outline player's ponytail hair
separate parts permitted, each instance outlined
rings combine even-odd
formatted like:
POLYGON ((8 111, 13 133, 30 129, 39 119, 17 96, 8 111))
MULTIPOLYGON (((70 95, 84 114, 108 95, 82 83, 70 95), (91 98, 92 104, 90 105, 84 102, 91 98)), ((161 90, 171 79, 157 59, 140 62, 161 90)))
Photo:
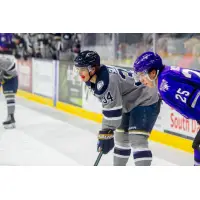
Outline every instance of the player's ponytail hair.
POLYGON ((150 68, 147 72, 148 74, 152 72, 153 70, 157 71, 157 77, 159 74, 160 73, 164 70, 165 66, 166 65, 163 65, 159 67, 159 69, 156 67, 150 68))

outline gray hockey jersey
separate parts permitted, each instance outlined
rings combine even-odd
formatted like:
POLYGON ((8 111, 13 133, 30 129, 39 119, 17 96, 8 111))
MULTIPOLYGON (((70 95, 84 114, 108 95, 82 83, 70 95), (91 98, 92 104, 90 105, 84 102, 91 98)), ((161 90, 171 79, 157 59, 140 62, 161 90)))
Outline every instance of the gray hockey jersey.
POLYGON ((137 85, 134 77, 134 73, 132 71, 128 71, 124 69, 108 66, 102 65, 100 69, 97 74, 97 79, 95 84, 88 82, 86 83, 93 92, 93 93, 102 103, 102 109, 103 116, 102 129, 116 129, 120 125, 122 117, 122 113, 124 112, 126 113, 131 111, 134 107, 141 106, 147 106, 156 103, 159 99, 157 89, 152 89, 140 84, 141 85, 137 85))
POLYGON ((17 76, 17 71, 15 62, 15 58, 14 57, 10 57, 2 56, 0 58, 0 81, 1 81, 12 78, 13 77, 17 76))

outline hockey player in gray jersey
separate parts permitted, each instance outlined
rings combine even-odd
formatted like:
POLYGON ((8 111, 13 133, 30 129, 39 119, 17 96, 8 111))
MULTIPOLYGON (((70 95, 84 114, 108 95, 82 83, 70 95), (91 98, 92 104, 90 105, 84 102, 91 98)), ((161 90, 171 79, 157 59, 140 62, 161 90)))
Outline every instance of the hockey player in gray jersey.
POLYGON ((17 91, 18 87, 18 79, 16 66, 14 57, 9 57, 1 56, 0 59, 0 87, 2 84, 3 91, 7 104, 7 118, 5 122, 3 122, 3 124, 4 128, 8 129, 15 128, 15 120, 14 116, 15 110, 15 95, 17 91))
POLYGON ((133 156, 136 166, 147 166, 151 165, 152 157, 152 153, 148 146, 148 138, 160 111, 160 101, 156 89, 151 89, 142 85, 137 86, 132 72, 126 71, 126 70, 110 66, 100 65, 100 57, 95 51, 82 51, 75 59, 75 66, 83 82, 92 90, 94 95, 102 102, 102 111, 103 115, 102 128, 99 132, 97 149, 105 154, 114 148, 114 157, 113 164, 116 166, 124 166, 126 165, 131 154, 131 146, 133 149, 133 156), (115 137, 115 145, 114 142, 114 135, 115 137))

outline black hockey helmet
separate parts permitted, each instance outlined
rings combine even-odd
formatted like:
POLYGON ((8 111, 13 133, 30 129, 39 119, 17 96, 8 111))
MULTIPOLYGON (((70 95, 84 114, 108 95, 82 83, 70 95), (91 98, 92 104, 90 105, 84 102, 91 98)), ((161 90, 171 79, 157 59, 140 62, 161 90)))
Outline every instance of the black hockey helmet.
POLYGON ((100 57, 97 52, 93 51, 85 50, 87 51, 82 51, 75 59, 74 61, 75 65, 75 67, 88 67, 89 71, 91 68, 91 67, 96 66, 100 66, 100 57))

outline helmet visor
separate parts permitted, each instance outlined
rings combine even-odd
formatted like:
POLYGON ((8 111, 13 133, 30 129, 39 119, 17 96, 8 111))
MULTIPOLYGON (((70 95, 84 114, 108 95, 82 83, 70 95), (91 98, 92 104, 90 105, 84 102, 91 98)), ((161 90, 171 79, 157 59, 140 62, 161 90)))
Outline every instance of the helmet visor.
POLYGON ((74 71, 77 73, 88 71, 88 67, 80 67, 74 66, 74 71))

